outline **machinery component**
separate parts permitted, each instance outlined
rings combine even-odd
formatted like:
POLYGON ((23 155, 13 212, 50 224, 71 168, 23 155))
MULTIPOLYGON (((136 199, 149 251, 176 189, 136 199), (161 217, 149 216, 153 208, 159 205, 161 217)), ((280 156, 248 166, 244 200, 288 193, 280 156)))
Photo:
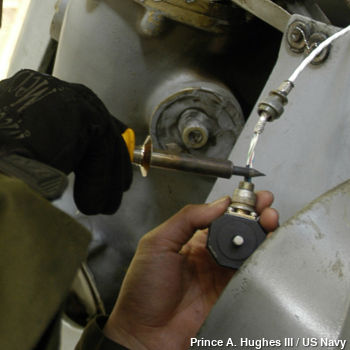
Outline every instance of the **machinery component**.
POLYGON ((230 0, 234 3, 238 5, 244 9, 282 32, 284 31, 290 18, 290 13, 277 4, 270 0, 262 0, 258 1, 254 0, 230 0))
POLYGON ((164 17, 160 11, 147 10, 144 15, 140 23, 140 27, 143 34, 150 37, 155 37, 161 34, 163 31, 165 27, 166 22, 166 18, 164 17))
MULTIPOLYGON (((258 112, 259 116, 263 117, 267 121, 273 121, 281 116, 284 110, 284 106, 288 101, 287 97, 290 92, 294 86, 294 84, 287 80, 282 83, 279 88, 270 92, 268 97, 261 101, 258 106, 258 112)), ((262 124, 259 125, 253 131, 260 134, 263 131, 262 124)))
POLYGON ((206 145, 209 137, 209 133, 210 121, 207 115, 201 111, 197 109, 187 109, 181 116, 178 124, 179 126, 179 130, 181 134, 183 142, 188 149, 197 149, 201 148, 206 145))
POLYGON ((309 0, 282 0, 284 8, 288 11, 293 14, 297 14, 322 23, 331 24, 331 23, 327 15, 323 10, 323 6, 320 7, 318 3, 321 1, 309 0))
MULTIPOLYGON (((280 228, 269 237, 231 280, 210 314, 197 338, 214 339, 232 339, 236 350, 246 350, 247 346, 241 345, 240 339, 264 339, 308 338, 349 339, 350 272, 348 263, 350 254, 349 217, 350 186, 348 182, 309 205, 290 221, 286 221, 313 200, 345 180, 349 179, 350 167, 348 160, 350 120, 350 100, 342 93, 349 84, 350 70, 349 43, 347 39, 334 42, 328 63, 303 72, 301 89, 296 89, 288 96, 290 101, 282 117, 267 128, 259 146, 263 151, 257 158, 255 165, 269 170, 276 176, 269 176, 259 179, 259 188, 269 189, 276 194, 274 205, 280 212, 280 228)), ((276 65, 261 95, 265 96, 291 73, 291 67, 296 67, 300 62, 300 57, 290 52, 284 35, 276 65)), ((239 159, 246 151, 256 120, 254 110, 230 156, 231 160, 239 159)), ((227 180, 218 179, 208 199, 208 203, 227 193, 227 180)), ((327 32, 330 36, 338 29, 330 26, 327 32)), ((299 19, 310 22, 298 16, 293 16, 293 20, 299 19)), ((333 350, 339 349, 336 345, 327 347, 333 350)))
MULTIPOLYGON (((299 75, 309 63, 319 64, 327 58, 329 51, 329 46, 332 42, 350 31, 350 25, 346 27, 327 38, 325 34, 319 33, 315 33, 310 36, 310 41, 313 45, 305 45, 309 54, 308 55, 295 70, 288 80, 284 81, 278 89, 271 91, 267 99, 263 100, 258 106, 259 119, 254 129, 254 134, 252 138, 248 152, 247 161, 247 166, 252 168, 255 150, 259 137, 259 136, 263 131, 267 121, 272 121, 280 117, 284 110, 283 106, 287 103, 287 96, 294 86, 295 81, 299 75), (323 40, 319 45, 318 40, 323 40)), ((292 29, 290 36, 287 35, 287 39, 292 36, 296 29, 303 31, 297 25, 293 27, 291 23, 292 29)), ((300 23, 299 19, 296 23, 300 23)))
POLYGON ((97 315, 102 315, 106 314, 102 299, 98 290, 92 273, 89 269, 86 263, 82 263, 72 284, 65 303, 64 306, 64 311, 62 320, 61 349, 73 349, 79 340, 84 327, 85 327, 89 320, 97 315))
POLYGON ((246 163, 248 167, 252 167, 255 151, 256 146, 258 142, 260 134, 264 131, 265 126, 268 121, 272 121, 280 117, 284 110, 284 106, 288 101, 287 96, 295 85, 288 80, 283 82, 277 90, 272 90, 269 94, 269 96, 259 103, 258 108, 259 119, 257 123, 254 128, 254 132, 249 148, 246 163))
POLYGON ((232 7, 229 2, 216 2, 205 0, 185 0, 166 1, 144 0, 133 0, 137 3, 145 7, 147 11, 155 13, 156 12, 162 16, 166 17, 175 21, 183 23, 197 28, 203 30, 216 33, 222 33, 228 30, 231 24, 236 23, 238 18, 236 9, 232 7))
POLYGON ((295 52, 300 53, 304 51, 305 47, 308 43, 309 38, 311 30, 310 25, 300 20, 296 20, 298 21, 295 21, 289 25, 286 33, 287 41, 291 50, 295 52))
POLYGON ((55 13, 52 19, 51 25, 50 28, 50 34, 51 38, 57 41, 59 41, 60 34, 64 18, 64 14, 65 14, 68 3, 68 0, 58 0, 56 4, 55 5, 55 13))
POLYGON ((258 222, 257 213, 255 212, 256 196, 254 192, 254 185, 250 182, 246 181, 242 181, 234 192, 231 204, 225 214, 212 223, 209 230, 207 246, 212 255, 219 265, 235 269, 238 269, 243 263, 256 249, 263 241, 266 236, 264 231, 258 222))
MULTIPOLYGON (((319 46, 321 42, 325 41, 328 37, 325 33, 320 32, 316 32, 311 35, 309 39, 308 46, 306 50, 307 55, 311 54, 312 51, 319 46)), ((323 63, 327 58, 329 54, 330 50, 330 46, 329 45, 323 49, 310 63, 315 65, 323 63)))
POLYGON ((147 176, 150 167, 156 167, 166 169, 185 171, 202 175, 229 178, 233 175, 249 177, 263 176, 265 175, 255 169, 236 166, 235 167, 231 161, 204 157, 197 157, 187 154, 173 154, 159 150, 154 151, 152 145, 151 138, 148 136, 143 145, 135 148, 133 159, 134 164, 140 166, 142 175, 147 176))
MULTIPOLYGON (((288 26, 287 34, 287 41, 290 49, 295 52, 299 53, 303 52, 306 56, 310 55, 313 50, 319 46, 321 42, 325 41, 328 37, 328 35, 322 32, 320 32, 317 26, 312 24, 308 24, 301 20, 297 20, 292 23, 288 26)), ((330 50, 330 46, 326 46, 322 51, 317 54, 310 63, 317 65, 324 62, 328 56, 330 50)))
MULTIPOLYGON (((175 144, 178 151, 188 152, 197 156, 203 155, 214 158, 225 158, 232 148, 244 124, 243 114, 238 103, 232 94, 225 88, 214 83, 202 82, 192 82, 192 85, 197 87, 186 88, 173 92, 177 87, 181 89, 181 84, 174 84, 175 88, 170 93, 156 108, 153 114, 151 122, 150 133, 156 148, 168 150, 173 149, 175 144)), ((159 96, 156 100, 160 100, 159 96)))
POLYGON ((278 89, 271 91, 269 95, 266 99, 259 103, 258 108, 259 120, 254 129, 254 134, 261 134, 267 121, 273 121, 281 116, 284 110, 283 106, 288 102, 287 96, 294 86, 294 83, 296 79, 309 63, 319 64, 325 60, 329 53, 329 46, 333 41, 349 32, 350 30, 350 25, 327 38, 326 34, 320 32, 316 32, 311 35, 307 43, 305 29, 307 32, 310 25, 305 24, 305 26, 302 21, 298 20, 290 24, 287 34, 287 39, 288 43, 293 40, 298 43, 300 40, 304 40, 306 50, 308 55, 296 69, 288 80, 284 81, 278 89), (299 31, 301 37, 297 35, 299 31))
POLYGON ((320 54, 327 57, 327 55, 323 55, 322 51, 330 45, 333 41, 346 34, 350 31, 350 25, 341 30, 336 32, 318 45, 316 45, 316 48, 310 52, 310 53, 301 63, 296 69, 293 73, 288 80, 289 81, 293 83, 294 83, 296 79, 309 63, 310 63, 320 54))
MULTIPOLYGON (((249 261, 229 283, 205 323, 198 336, 207 339, 230 339, 237 345, 236 349, 248 349, 240 339, 281 339, 281 349, 298 349, 304 346, 288 346, 284 339, 315 339, 319 341, 325 337, 349 342, 350 268, 349 264, 350 242, 348 218, 350 214, 350 181, 348 180, 312 202, 284 224, 266 240, 249 261), (218 330, 219 319, 221 323, 218 330)), ((334 343, 324 347, 331 350, 341 349, 334 343)), ((291 191, 295 190, 294 185, 291 191)))

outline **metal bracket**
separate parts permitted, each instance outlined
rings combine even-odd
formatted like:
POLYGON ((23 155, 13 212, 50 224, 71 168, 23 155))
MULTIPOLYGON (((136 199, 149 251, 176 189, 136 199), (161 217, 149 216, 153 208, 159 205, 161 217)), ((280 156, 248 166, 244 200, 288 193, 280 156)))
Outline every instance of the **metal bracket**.
POLYGON ((287 25, 288 21, 290 20, 291 14, 283 8, 270 0, 231 0, 233 3, 238 5, 247 11, 269 24, 277 29, 283 33, 287 25))

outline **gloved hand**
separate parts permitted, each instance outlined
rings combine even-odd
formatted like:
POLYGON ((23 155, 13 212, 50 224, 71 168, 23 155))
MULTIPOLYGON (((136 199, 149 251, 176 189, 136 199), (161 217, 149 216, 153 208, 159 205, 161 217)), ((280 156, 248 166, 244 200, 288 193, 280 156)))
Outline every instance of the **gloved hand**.
POLYGON ((79 211, 89 215, 101 213, 106 214, 112 214, 118 209, 124 192, 129 188, 132 180, 132 172, 129 154, 124 141, 121 135, 127 127, 111 115, 98 97, 89 89, 83 85, 64 82, 51 76, 42 74, 31 70, 22 70, 10 78, 0 82, 0 155, 15 153, 34 159, 58 169, 67 174, 73 171, 75 173, 74 198, 79 211))

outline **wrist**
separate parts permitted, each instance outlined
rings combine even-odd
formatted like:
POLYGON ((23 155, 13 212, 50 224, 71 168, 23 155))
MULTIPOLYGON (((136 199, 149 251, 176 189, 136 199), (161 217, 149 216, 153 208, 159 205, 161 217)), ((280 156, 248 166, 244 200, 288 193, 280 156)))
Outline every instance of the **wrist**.
POLYGON ((109 318, 106 323, 103 329, 103 334, 109 339, 131 350, 149 350, 149 348, 144 345, 132 334, 124 329, 124 328, 114 324, 111 318, 109 318))

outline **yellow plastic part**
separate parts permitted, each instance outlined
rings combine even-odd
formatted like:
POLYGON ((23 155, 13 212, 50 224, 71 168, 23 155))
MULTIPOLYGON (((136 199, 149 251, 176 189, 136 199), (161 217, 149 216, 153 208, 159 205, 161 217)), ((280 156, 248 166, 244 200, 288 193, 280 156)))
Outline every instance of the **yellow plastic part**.
POLYGON ((125 130, 125 131, 122 135, 123 138, 128 149, 131 162, 132 162, 134 157, 135 141, 135 135, 134 131, 130 128, 129 128, 125 130))

